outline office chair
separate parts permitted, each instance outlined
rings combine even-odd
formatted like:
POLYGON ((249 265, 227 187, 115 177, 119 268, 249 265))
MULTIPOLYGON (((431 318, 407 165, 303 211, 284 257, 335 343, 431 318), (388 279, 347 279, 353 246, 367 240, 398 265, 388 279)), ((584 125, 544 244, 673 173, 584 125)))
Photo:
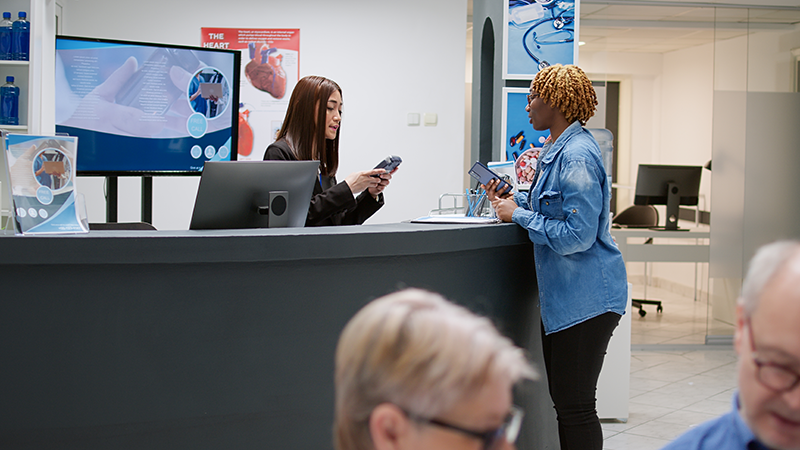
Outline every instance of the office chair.
MULTIPOLYGON (((659 218, 658 212, 654 206, 650 205, 633 205, 624 210, 618 215, 614 217, 612 224, 619 227, 634 228, 647 228, 657 226, 659 218)), ((662 302, 658 300, 632 299, 632 306, 639 308, 639 314, 642 318, 647 314, 642 305, 657 305, 657 313, 663 312, 662 302)), ((644 297, 647 297, 646 291, 647 287, 647 262, 645 262, 645 270, 644 297)), ((652 244, 654 239, 648 238, 644 244, 652 244)))

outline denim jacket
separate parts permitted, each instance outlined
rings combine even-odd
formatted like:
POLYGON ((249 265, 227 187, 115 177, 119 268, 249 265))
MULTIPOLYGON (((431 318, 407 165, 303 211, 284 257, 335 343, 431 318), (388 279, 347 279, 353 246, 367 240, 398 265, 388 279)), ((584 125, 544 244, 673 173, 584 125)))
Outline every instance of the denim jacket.
POLYGON ((518 206, 513 213, 512 220, 527 230, 534 247, 535 265, 539 289, 541 316, 546 334, 557 332, 607 312, 624 314, 627 301, 627 276, 623 258, 610 233, 610 184, 603 164, 599 147, 593 136, 576 121, 571 124, 555 142, 546 144, 541 153, 539 175, 536 183, 528 193, 515 193, 514 199, 518 206))

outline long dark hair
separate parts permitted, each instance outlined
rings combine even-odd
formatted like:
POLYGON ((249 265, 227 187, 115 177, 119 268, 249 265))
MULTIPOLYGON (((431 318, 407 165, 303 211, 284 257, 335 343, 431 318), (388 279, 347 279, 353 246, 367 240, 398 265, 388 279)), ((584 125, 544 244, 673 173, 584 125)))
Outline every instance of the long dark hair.
POLYGON ((326 126, 327 102, 334 91, 343 92, 336 82, 320 76, 307 76, 299 80, 292 93, 284 120, 277 136, 277 140, 285 139, 288 143, 298 160, 320 160, 320 175, 329 176, 335 175, 338 167, 339 132, 332 141, 325 138, 326 126))

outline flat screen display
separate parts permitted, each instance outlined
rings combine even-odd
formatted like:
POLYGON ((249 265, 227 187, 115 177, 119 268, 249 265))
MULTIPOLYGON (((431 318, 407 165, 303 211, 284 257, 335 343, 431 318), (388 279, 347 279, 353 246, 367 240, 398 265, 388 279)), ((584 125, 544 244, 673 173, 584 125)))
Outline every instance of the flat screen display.
POLYGON ((56 132, 79 137, 76 167, 78 175, 199 175, 206 161, 235 161, 238 132, 238 92, 240 68, 240 51, 65 36, 56 36, 56 132))

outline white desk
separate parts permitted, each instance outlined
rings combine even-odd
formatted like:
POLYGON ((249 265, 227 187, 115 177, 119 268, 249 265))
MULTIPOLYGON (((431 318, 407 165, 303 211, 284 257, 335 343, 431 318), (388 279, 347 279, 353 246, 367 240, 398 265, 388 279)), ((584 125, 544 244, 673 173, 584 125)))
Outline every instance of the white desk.
POLYGON ((646 229, 618 229, 612 228, 611 233, 615 239, 625 262, 709 262, 709 244, 699 243, 696 239, 708 239, 711 231, 665 231, 646 229), (694 243, 677 244, 673 242, 666 244, 660 244, 654 240, 658 238, 681 239, 694 239, 694 243), (629 238, 644 238, 643 242, 631 243, 627 242, 629 238), (650 238, 654 239, 653 244, 645 244, 644 241, 650 238))
MULTIPOLYGON (((666 231, 646 229, 616 229, 612 228, 611 232, 621 252, 625 262, 674 262, 709 263, 710 245, 706 240, 710 237, 710 231, 689 230, 685 231, 666 231), (669 239, 668 243, 659 243, 659 239, 669 239), (653 238, 652 243, 645 243, 649 238, 653 238), (629 238, 634 238, 634 243, 628 242, 629 238)), ((698 277, 695 269, 694 292, 694 300, 698 300, 697 289, 698 277)))

